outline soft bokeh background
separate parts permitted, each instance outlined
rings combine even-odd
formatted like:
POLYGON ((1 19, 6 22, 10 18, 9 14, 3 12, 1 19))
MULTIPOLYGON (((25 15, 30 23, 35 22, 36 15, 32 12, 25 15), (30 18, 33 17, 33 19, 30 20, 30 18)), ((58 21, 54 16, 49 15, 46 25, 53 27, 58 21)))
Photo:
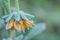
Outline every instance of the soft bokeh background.
MULTIPOLYGON (((34 18, 33 19, 33 20, 36 25, 33 29, 32 28, 28 34, 26 33, 27 34, 24 40, 60 40, 60 0, 19 0, 19 2, 20 10, 21 10, 28 13, 32 14, 36 17, 34 18)), ((5 28, 5 26, 1 25, 4 23, 0 23, 0 40, 4 39, 9 40, 8 37, 9 37, 9 33, 5 28)), ((0 5, 0 20, 3 14, 4 16, 3 11, 1 4, 0 5)), ((16 32, 17 36, 17 39, 20 40, 21 39, 21 35, 20 34, 16 32), (20 36, 19 37, 19 35, 20 35, 20 36)), ((11 0, 11 8, 14 8, 14 0, 11 0)), ((0 3, 1 3, 1 2, 0 1, 0 3)))

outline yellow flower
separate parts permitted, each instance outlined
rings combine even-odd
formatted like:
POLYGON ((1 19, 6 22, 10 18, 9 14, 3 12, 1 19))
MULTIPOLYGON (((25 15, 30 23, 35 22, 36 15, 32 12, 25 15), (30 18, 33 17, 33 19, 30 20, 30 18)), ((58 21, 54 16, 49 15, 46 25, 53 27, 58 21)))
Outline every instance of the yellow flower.
POLYGON ((13 31, 15 28, 18 32, 23 31, 24 33, 25 29, 29 29, 29 27, 33 28, 34 26, 34 24, 30 22, 23 19, 22 18, 22 23, 17 22, 19 21, 14 20, 7 22, 6 27, 6 29, 11 29, 13 31))

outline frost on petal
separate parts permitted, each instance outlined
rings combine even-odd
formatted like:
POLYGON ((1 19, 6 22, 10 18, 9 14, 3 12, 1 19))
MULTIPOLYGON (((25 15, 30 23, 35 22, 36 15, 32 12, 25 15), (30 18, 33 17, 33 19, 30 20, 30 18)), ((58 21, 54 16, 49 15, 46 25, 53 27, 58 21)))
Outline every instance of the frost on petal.
POLYGON ((29 29, 29 25, 25 20, 24 22, 25 27, 28 31, 29 29))
POLYGON ((21 25, 21 29, 24 33, 25 31, 25 26, 23 22, 23 20, 21 24, 20 27, 21 25))
POLYGON ((33 28, 34 26, 34 24, 28 21, 27 22, 29 26, 29 27, 33 28))
POLYGON ((13 26, 10 26, 10 23, 7 23, 6 25, 6 29, 9 29, 13 26))
POLYGON ((6 29, 11 29, 11 28, 13 25, 14 24, 13 21, 11 21, 6 24, 6 29))
POLYGON ((21 31, 20 24, 16 21, 15 20, 14 25, 15 29, 19 32, 21 31))

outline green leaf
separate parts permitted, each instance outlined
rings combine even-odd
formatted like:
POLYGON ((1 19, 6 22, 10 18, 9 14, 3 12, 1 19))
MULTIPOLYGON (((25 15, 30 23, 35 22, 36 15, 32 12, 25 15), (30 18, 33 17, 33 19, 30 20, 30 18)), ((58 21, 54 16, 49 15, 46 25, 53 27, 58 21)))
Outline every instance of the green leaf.
POLYGON ((5 15, 1 18, 6 18, 10 15, 5 15))
POLYGON ((11 14, 7 17, 6 22, 7 22, 11 20, 13 16, 13 14, 11 14))
POLYGON ((14 18, 16 21, 20 21, 21 19, 19 14, 17 13, 19 12, 15 12, 14 14, 14 18))
POLYGON ((21 14, 22 19, 28 20, 28 18, 23 14, 21 14))
POLYGON ((10 1, 8 0, 2 0, 2 6, 7 13, 7 14, 11 12, 10 7, 10 1))

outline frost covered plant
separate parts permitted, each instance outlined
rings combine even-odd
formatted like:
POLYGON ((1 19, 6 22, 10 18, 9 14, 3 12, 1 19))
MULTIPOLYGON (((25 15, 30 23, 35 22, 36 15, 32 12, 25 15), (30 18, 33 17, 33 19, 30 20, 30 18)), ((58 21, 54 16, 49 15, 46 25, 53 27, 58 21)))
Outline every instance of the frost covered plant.
POLYGON ((2 17, 3 18, 7 19, 5 20, 7 24, 6 25, 6 29, 8 30, 9 29, 13 31, 15 29, 19 32, 23 31, 24 33, 25 29, 30 30, 28 29, 34 27, 33 21, 32 23, 30 20, 33 16, 34 18, 34 16, 24 12, 25 11, 20 11, 19 8, 18 4, 18 0, 15 0, 16 6, 16 11, 12 12, 9 13, 11 14, 8 14, 2 17))
POLYGON ((7 29, 15 30, 13 29, 15 29, 20 32, 21 31, 25 31, 25 29, 28 29, 28 31, 30 26, 30 28, 34 27, 34 26, 33 22, 29 21, 30 18, 35 16, 22 12, 24 11, 20 11, 18 12, 14 12, 8 15, 3 16, 3 18, 6 18, 6 23, 7 21, 6 28, 7 29))

